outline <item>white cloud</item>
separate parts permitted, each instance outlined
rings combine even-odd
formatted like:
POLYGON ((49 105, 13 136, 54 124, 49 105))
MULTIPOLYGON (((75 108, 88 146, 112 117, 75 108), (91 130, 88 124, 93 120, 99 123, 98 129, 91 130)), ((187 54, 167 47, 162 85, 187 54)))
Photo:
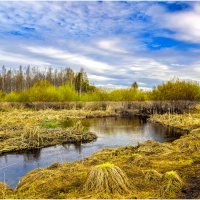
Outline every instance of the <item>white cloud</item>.
POLYGON ((108 39, 106 40, 99 40, 101 41, 97 42, 97 45, 101 48, 105 50, 110 51, 114 53, 127 53, 127 51, 121 47, 120 48, 119 40, 117 39, 108 39))
POLYGON ((113 80, 113 78, 109 78, 105 76, 100 76, 92 74, 88 74, 88 78, 93 81, 106 81, 104 80, 109 81, 113 80))
POLYGON ((56 59, 59 59, 63 62, 67 62, 72 64, 73 65, 78 65, 84 67, 85 69, 89 68, 90 71, 100 72, 104 72, 104 71, 113 69, 113 67, 106 63, 91 59, 80 54, 74 54, 67 51, 65 51, 50 47, 27 47, 27 48, 30 52, 44 56, 44 55, 48 57, 56 59))
POLYGON ((159 25, 159 27, 165 28, 169 30, 174 32, 173 34, 169 34, 166 36, 172 37, 179 40, 183 40, 196 43, 200 43, 200 3, 198 2, 193 2, 192 6, 193 6, 191 9, 187 10, 180 11, 174 12, 169 12, 161 6, 156 5, 149 8, 146 13, 152 17, 155 23, 159 25))
POLYGON ((9 63, 11 65, 15 65, 16 67, 16 63, 18 65, 38 65, 42 66, 49 65, 51 64, 47 62, 45 62, 42 60, 35 58, 31 58, 31 57, 19 54, 17 54, 6 52, 0 51, 0 62, 5 63, 9 63))

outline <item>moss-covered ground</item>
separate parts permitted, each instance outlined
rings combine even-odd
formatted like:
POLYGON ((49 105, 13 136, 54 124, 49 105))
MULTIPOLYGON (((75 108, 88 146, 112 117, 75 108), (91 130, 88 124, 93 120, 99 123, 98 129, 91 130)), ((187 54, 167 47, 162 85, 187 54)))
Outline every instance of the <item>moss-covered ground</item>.
POLYGON ((0 194, 0 198, 90 198, 178 198, 200 198, 200 123, 197 122, 200 115, 198 108, 195 112, 189 114, 177 115, 157 115, 152 117, 152 121, 183 129, 187 129, 189 133, 182 136, 178 139, 170 143, 160 143, 153 141, 148 141, 135 147, 131 146, 116 148, 102 150, 85 159, 71 163, 65 163, 63 164, 55 163, 48 167, 36 169, 30 172, 22 178, 16 189, 12 190, 2 184, 1 183, 0 187, 4 187, 4 192, 0 194), (122 183, 121 187, 118 183, 122 183))

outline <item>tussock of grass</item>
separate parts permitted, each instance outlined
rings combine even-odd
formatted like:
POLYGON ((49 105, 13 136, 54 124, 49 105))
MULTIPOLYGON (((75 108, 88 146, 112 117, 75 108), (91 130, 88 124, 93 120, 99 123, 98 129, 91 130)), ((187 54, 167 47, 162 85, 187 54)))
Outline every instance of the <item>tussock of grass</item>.
POLYGON ((180 177, 177 173, 176 171, 169 171, 164 174, 163 181, 160 191, 160 196, 164 198, 175 198, 180 192, 184 184, 183 180, 180 177))
POLYGON ((199 151, 200 149, 200 139, 199 135, 191 134, 188 136, 187 137, 187 141, 185 138, 185 136, 184 136, 178 140, 173 142, 173 144, 174 144, 180 149, 183 151, 191 151, 189 152, 199 151))
POLYGON ((149 169, 151 170, 147 170, 143 172, 145 176, 145 181, 149 183, 154 183, 159 184, 161 182, 163 175, 157 171, 153 169, 149 169))
POLYGON ((151 163, 147 157, 146 159, 146 157, 139 154, 133 154, 128 158, 127 162, 131 164, 131 165, 140 166, 138 167, 143 167, 151 164, 151 163))
POLYGON ((52 169, 37 169, 28 174, 30 175, 28 176, 23 178, 18 186, 18 195, 19 193, 21 198, 27 198, 28 195, 30 199, 31 198, 34 198, 36 193, 38 197, 39 198, 55 198, 61 191, 66 192, 67 192, 69 188, 68 187, 71 181, 68 177, 63 171, 52 169), (28 186, 31 185, 31 187, 28 186))
POLYGON ((153 140, 149 140, 144 143, 140 145, 137 151, 141 153, 150 154, 166 154, 174 151, 173 147, 169 144, 165 143, 162 144, 153 140))
POLYGON ((91 171, 89 173, 85 186, 84 190, 87 192, 103 193, 114 194, 119 194, 128 193, 129 191, 130 186, 129 185, 129 181, 125 173, 118 167, 110 163, 103 163, 105 164, 98 165, 91 169, 91 171))

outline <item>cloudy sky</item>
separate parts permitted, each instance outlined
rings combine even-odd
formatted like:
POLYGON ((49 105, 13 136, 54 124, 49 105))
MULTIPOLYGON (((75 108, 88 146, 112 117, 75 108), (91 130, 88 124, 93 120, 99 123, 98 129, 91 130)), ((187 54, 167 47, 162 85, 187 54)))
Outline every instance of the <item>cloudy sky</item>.
POLYGON ((0 2, 0 66, 4 65, 8 67, 16 68, 20 65, 38 66, 44 69, 49 66, 53 66, 59 68, 66 67, 70 67, 76 71, 83 67, 87 73, 92 83, 101 86, 112 87, 123 87, 130 86, 133 81, 137 81, 142 88, 150 88, 166 80, 176 77, 187 79, 200 81, 200 3, 195 2, 99 2, 18 2, 0 2))

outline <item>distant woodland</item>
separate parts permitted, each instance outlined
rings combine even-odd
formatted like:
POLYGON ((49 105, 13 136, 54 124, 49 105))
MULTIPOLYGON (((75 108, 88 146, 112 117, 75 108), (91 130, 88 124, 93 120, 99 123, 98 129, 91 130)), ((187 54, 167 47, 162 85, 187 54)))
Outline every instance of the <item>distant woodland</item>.
POLYGON ((25 68, 21 66, 16 70, 12 69, 8 69, 3 65, 0 75, 0 102, 22 102, 43 101, 47 102, 60 101, 133 101, 156 100, 200 100, 200 87, 198 82, 186 81, 178 79, 174 79, 163 83, 155 87, 150 91, 145 91, 139 88, 137 83, 133 79, 133 84, 129 87, 125 89, 117 89, 110 91, 91 85, 86 72, 82 69, 76 73, 70 68, 59 69, 54 69, 50 67, 46 70, 44 70, 34 67, 27 66, 25 68))

